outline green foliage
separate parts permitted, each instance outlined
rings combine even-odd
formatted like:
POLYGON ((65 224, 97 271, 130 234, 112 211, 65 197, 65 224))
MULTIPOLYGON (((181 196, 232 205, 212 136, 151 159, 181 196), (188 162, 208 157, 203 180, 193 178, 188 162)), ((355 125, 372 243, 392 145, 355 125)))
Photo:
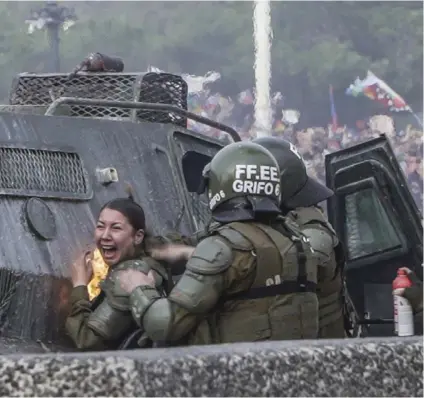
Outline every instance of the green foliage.
MULTIPOLYGON (((321 105, 330 83, 341 92, 358 76, 363 78, 369 68, 412 103, 422 105, 423 11, 421 2, 272 2, 273 45, 272 49, 273 75, 273 90, 281 90, 294 106, 321 106, 328 114, 328 104, 321 105)), ((128 71, 143 70, 150 64, 171 72, 182 72, 202 75, 211 70, 216 70, 236 81, 241 89, 253 86, 253 51, 252 26, 253 7, 251 2, 85 2, 61 3, 74 7, 79 20, 75 26, 61 33, 61 70, 69 71, 90 52, 97 51, 122 57, 128 71)), ((45 32, 39 31, 28 36, 25 22, 31 10, 43 3, 25 2, 0 2, 0 64, 2 72, 0 98, 6 98, 13 77, 17 72, 28 71, 37 72, 48 71, 50 59, 49 46, 45 32)))

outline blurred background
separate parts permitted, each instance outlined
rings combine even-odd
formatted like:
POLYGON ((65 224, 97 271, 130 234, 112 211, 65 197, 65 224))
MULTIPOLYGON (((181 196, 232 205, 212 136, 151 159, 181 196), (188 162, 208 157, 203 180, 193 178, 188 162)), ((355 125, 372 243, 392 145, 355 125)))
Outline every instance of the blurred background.
MULTIPOLYGON (((390 139, 418 205, 422 209, 423 182, 422 173, 423 136, 422 128, 423 90, 423 2, 302 2, 271 2, 272 37, 272 77, 273 135, 282 136, 298 146, 311 174, 324 181, 324 154, 385 133, 390 139)), ((57 2, 7 2, 0 2, 0 99, 7 104, 13 77, 20 72, 44 73, 69 72, 92 51, 123 58, 126 72, 158 70, 185 75, 189 83, 189 110, 234 126, 245 140, 254 137, 254 79, 253 4, 249 2, 103 2, 99 1, 57 2)), ((189 127, 201 133, 223 139, 220 132, 192 122, 189 127)))

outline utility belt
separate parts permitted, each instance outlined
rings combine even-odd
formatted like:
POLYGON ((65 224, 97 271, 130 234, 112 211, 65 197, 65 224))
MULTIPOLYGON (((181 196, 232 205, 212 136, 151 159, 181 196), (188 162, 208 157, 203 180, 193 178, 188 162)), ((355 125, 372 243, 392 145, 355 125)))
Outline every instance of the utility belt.
POLYGON ((225 296, 223 301, 244 300, 252 300, 281 295, 285 295, 295 293, 302 293, 307 292, 316 293, 317 286, 316 283, 308 281, 305 283, 300 284, 298 281, 285 281, 280 284, 270 286, 258 287, 252 288, 248 290, 225 296))

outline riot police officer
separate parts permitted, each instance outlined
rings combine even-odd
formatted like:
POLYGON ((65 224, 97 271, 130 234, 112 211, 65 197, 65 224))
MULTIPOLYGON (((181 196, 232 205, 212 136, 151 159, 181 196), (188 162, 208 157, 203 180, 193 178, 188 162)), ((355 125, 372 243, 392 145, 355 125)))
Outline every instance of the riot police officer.
POLYGON ((318 333, 318 299, 316 294, 317 268, 311 248, 293 222, 278 222, 278 231, 272 227, 280 213, 280 175, 277 162, 268 150, 259 145, 248 142, 237 142, 229 145, 220 150, 205 168, 203 174, 213 220, 222 224, 193 248, 188 246, 170 246, 162 251, 162 259, 187 259, 186 270, 167 298, 161 298, 153 287, 153 279, 137 271, 124 271, 120 277, 122 287, 129 292, 133 317, 151 339, 172 343, 188 335, 188 344, 206 344, 264 340, 305 339, 316 338, 318 333))
POLYGON ((318 276, 318 295, 320 306, 320 323, 319 336, 323 338, 345 338, 345 321, 343 313, 343 304, 344 284, 342 274, 342 267, 345 261, 341 245, 332 226, 326 219, 323 213, 317 206, 320 202, 324 201, 333 195, 333 191, 308 176, 305 165, 301 156, 294 145, 284 139, 273 137, 256 138, 253 142, 257 143, 268 149, 274 156, 279 164, 281 175, 281 189, 282 193, 281 208, 283 214, 297 222, 301 226, 301 230, 309 239, 319 263, 318 276))

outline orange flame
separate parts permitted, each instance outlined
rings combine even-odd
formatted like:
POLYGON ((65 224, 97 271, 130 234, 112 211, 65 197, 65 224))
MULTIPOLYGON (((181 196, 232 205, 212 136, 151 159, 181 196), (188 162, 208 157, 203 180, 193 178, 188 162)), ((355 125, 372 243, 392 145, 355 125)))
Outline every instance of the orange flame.
POLYGON ((90 300, 92 300, 99 295, 101 290, 98 284, 103 280, 104 280, 108 272, 109 267, 104 261, 99 250, 97 248, 93 253, 92 267, 93 269, 93 276, 90 282, 87 287, 90 300))

